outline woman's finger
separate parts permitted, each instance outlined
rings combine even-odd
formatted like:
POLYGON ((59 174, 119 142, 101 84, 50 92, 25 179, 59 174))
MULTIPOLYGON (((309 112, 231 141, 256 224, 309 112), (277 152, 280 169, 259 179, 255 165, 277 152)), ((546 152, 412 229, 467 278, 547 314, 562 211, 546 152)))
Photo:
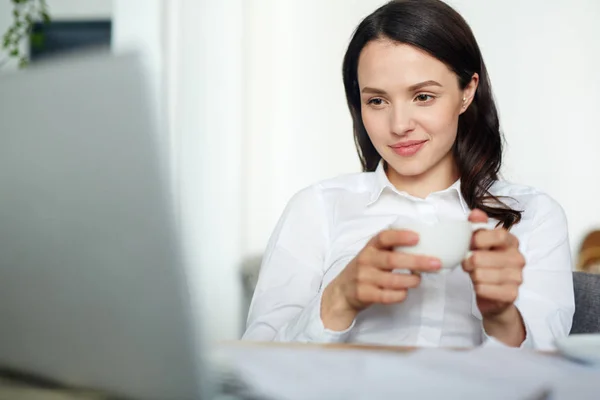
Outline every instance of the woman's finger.
POLYGON ((369 304, 375 303, 382 304, 390 304, 402 302, 407 298, 407 290, 398 290, 382 289, 372 285, 359 285, 356 292, 358 302, 369 304))
POLYGON ((515 268, 478 268, 470 273, 471 278, 474 284, 482 284, 501 285, 505 284, 520 285, 522 282, 522 270, 515 268))
POLYGON ((468 220, 472 222, 487 223, 489 219, 488 215, 483 211, 478 209, 473 209, 470 214, 468 218, 468 220))
POLYGON ((477 268, 500 268, 504 267, 511 268, 517 268, 522 269, 525 265, 525 259, 517 249, 509 250, 504 251, 498 250, 478 250, 471 252, 471 253, 467 260, 468 272, 477 268))
POLYGON ((413 246, 417 244, 419 240, 418 234, 414 232, 405 230, 385 230, 373 237, 368 244, 377 249, 386 250, 398 246, 413 246))
POLYGON ((488 250, 493 248, 500 249, 505 248, 518 247, 518 242, 517 238, 505 229, 496 229, 492 230, 481 230, 474 233, 472 243, 472 248, 480 250, 488 250))
POLYGON ((419 255, 409 254, 397 251, 389 250, 380 250, 373 248, 365 248, 357 257, 357 264, 364 266, 371 266, 388 271, 396 269, 407 269, 416 272, 434 272, 439 270, 441 266, 441 262, 437 258, 419 255))
POLYGON ((504 284, 500 285, 492 284, 480 283, 482 284, 475 284, 474 287, 476 295, 484 299, 497 301, 509 303, 514 303, 518 296, 518 286, 513 284, 504 284))
POLYGON ((362 277, 363 282, 370 284, 383 289, 394 290, 401 290, 415 288, 421 283, 421 276, 413 274, 396 274, 388 271, 384 271, 374 268, 370 269, 364 269, 364 272, 358 272, 363 275, 362 277))
POLYGON ((506 256, 501 252, 497 251, 481 250, 476 250, 478 251, 473 251, 465 262, 465 271, 471 272, 478 268, 493 268, 500 267, 506 265, 505 258, 506 256))

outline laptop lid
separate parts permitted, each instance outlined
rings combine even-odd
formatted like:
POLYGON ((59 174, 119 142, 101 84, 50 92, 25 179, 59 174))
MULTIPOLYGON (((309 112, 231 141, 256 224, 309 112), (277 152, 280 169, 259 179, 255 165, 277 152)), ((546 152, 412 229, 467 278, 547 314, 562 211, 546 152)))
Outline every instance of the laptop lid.
POLYGON ((59 380, 68 384, 103 389, 117 394, 143 399, 199 399, 207 388, 201 381, 200 356, 185 279, 185 271, 168 189, 167 175, 159 143, 159 131, 154 123, 143 69, 137 56, 113 56, 105 54, 74 57, 15 73, 0 75, 0 288, 0 365, 59 380))

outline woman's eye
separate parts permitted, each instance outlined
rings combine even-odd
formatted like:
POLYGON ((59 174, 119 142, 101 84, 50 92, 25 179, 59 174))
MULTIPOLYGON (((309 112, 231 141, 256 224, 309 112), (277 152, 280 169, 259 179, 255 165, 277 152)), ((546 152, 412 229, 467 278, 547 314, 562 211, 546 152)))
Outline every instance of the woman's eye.
POLYGON ((373 98, 368 101, 368 104, 372 105, 379 106, 383 104, 383 100, 380 98, 373 98))
POLYGON ((420 94, 416 96, 415 99, 418 102, 428 102, 432 100, 433 98, 433 96, 426 94, 420 94))

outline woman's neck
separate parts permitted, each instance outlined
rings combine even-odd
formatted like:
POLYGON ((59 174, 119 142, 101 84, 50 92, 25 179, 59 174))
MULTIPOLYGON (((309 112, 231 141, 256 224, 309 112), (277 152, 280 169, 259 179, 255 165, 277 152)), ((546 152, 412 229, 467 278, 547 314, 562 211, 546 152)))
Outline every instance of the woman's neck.
POLYGON ((397 173, 390 165, 386 163, 386 174, 389 180, 397 190, 402 191, 419 198, 425 198, 432 193, 446 189, 456 182, 460 176, 454 159, 451 156, 444 159, 424 173, 416 176, 404 176, 397 173))

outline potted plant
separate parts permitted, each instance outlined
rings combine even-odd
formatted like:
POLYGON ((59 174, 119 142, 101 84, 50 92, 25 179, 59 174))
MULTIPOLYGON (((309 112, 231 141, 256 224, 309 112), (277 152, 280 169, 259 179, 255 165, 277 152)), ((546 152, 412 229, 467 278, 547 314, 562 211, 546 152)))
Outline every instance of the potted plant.
POLYGON ((50 18, 48 6, 46 0, 10 0, 13 5, 12 15, 14 20, 3 35, 1 40, 0 57, 0 68, 12 59, 18 60, 19 67, 27 66, 28 58, 21 45, 22 41, 26 39, 30 39, 33 46, 42 46, 44 37, 41 33, 33 33, 34 24, 38 21, 46 23, 50 22, 50 18))

